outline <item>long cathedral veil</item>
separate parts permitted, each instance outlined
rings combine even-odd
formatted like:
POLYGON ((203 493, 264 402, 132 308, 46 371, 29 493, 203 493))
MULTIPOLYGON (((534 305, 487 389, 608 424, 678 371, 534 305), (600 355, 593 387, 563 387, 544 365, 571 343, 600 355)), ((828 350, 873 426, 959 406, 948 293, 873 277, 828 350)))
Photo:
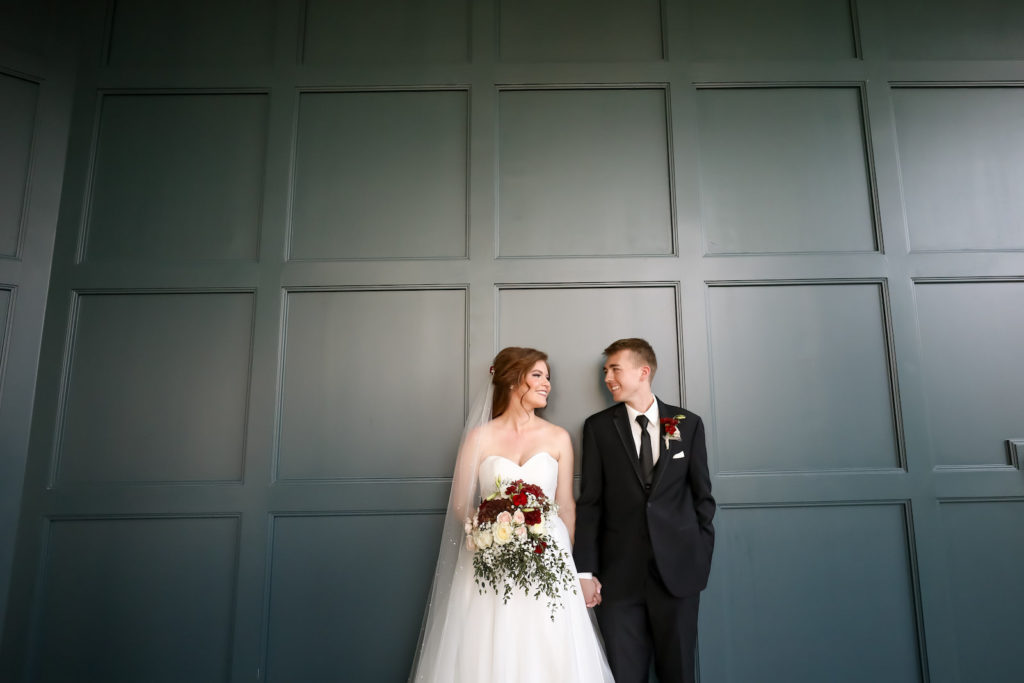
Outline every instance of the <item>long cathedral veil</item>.
POLYGON ((468 602, 476 587, 472 577, 472 554, 465 546, 464 522, 476 504, 479 457, 480 427, 490 421, 494 392, 490 376, 485 390, 479 392, 470 407, 458 450, 433 580, 410 676, 409 682, 447 680, 447 673, 454 670, 457 647, 457 629, 468 606, 468 602))

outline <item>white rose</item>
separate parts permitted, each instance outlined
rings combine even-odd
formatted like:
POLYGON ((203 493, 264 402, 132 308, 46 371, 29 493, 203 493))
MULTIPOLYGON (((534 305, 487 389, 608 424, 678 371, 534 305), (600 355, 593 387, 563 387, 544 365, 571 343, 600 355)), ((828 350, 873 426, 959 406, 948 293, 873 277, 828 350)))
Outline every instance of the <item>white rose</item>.
POLYGON ((505 523, 498 523, 495 527, 493 538, 495 544, 499 545, 503 545, 509 542, 513 536, 513 532, 511 524, 505 523))
POLYGON ((525 516, 521 509, 517 509, 512 516, 512 520, 517 524, 523 524, 525 521, 525 516))
POLYGON ((541 536, 544 532, 544 526, 543 522, 541 522, 536 524, 529 527, 529 532, 536 536, 541 536))
POLYGON ((478 549, 485 549, 491 545, 492 541, 492 535, 490 531, 478 528, 474 534, 474 542, 478 549))

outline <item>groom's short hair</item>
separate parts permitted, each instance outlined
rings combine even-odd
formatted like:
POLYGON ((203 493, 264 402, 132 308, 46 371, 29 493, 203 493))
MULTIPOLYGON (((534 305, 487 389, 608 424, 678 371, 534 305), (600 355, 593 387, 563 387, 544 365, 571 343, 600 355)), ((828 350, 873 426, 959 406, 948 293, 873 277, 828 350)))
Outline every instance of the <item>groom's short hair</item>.
POLYGON ((657 368, 657 360, 655 352, 649 343, 645 340, 641 338, 627 338, 617 340, 604 349, 603 354, 606 358, 624 350, 628 350, 634 353, 636 358, 641 365, 646 365, 650 367, 651 371, 650 375, 652 380, 657 368))

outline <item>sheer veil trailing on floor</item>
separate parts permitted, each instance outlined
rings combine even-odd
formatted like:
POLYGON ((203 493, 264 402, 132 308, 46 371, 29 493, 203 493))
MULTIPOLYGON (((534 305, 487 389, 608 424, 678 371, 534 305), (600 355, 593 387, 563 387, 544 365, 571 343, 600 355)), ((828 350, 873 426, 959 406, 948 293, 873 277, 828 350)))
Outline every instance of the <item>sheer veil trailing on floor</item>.
POLYGON ((441 536, 437 562, 410 678, 411 682, 443 680, 444 673, 454 671, 454 650, 443 645, 452 639, 463 615, 467 614, 468 602, 476 588, 472 578, 472 555, 465 547, 464 521, 476 504, 479 457, 479 428, 491 420, 493 397, 493 385, 488 377, 486 388, 478 393, 469 410, 453 472, 453 479, 441 536))

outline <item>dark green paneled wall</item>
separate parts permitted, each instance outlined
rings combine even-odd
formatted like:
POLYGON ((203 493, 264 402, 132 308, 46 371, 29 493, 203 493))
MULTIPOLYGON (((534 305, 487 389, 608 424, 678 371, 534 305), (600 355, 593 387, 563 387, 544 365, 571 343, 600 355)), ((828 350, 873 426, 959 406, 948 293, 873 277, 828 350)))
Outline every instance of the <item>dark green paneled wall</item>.
POLYGON ((66 153, 77 39, 70 29, 74 17, 57 16, 53 3, 43 0, 10 0, 0 3, 0 227, 0 638, 4 634, 18 520, 20 512, 45 308, 66 153))
POLYGON ((994 0, 374 0, 116 0, 74 14, 63 4, 9 3, 22 31, 0 30, 0 94, 4 99, 0 168, 0 425, 0 587, 9 584, 0 679, 15 681, 403 681, 412 658, 459 431, 496 348, 533 344, 551 353, 554 390, 547 416, 576 434, 584 416, 608 404, 598 373, 601 348, 618 336, 647 336, 662 359, 654 390, 706 418, 720 542, 701 613, 700 678, 725 683, 849 681, 1016 682, 1023 674, 1011 641, 1024 600, 1020 585, 1023 422, 1017 400, 1024 373, 1017 342, 1024 329, 1024 4, 994 0))

